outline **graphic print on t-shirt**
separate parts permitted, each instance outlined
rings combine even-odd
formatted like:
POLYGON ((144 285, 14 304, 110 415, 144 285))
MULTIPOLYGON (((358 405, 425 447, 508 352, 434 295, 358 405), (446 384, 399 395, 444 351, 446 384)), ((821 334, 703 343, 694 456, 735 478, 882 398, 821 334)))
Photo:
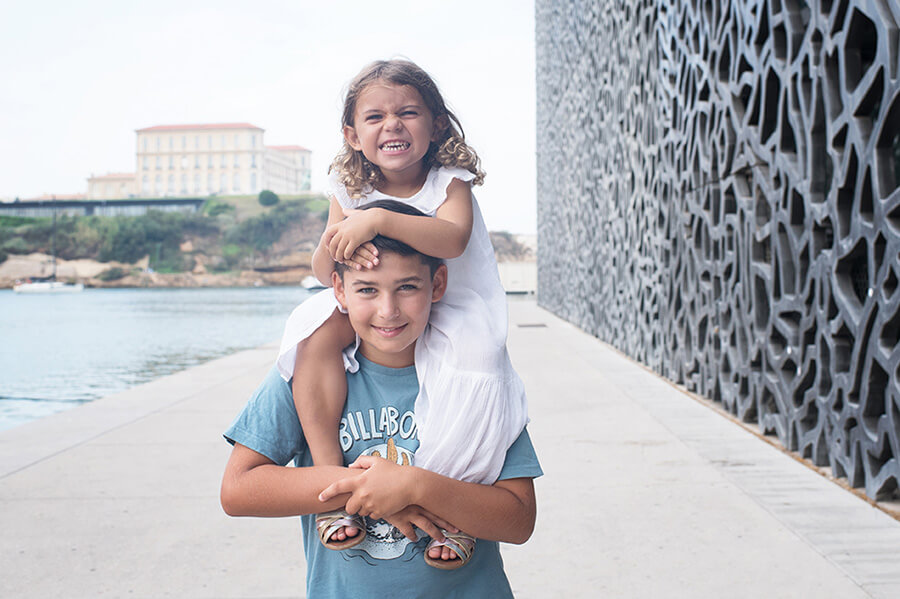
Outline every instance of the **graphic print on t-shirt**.
MULTIPOLYGON (((415 449, 418 445, 417 433, 413 411, 407 411, 402 414, 393 406, 384 406, 379 409, 348 412, 340 423, 340 434, 341 446, 347 460, 351 462, 360 456, 375 456, 403 466, 414 464, 415 449)), ((395 559, 402 556, 411 542, 395 527, 384 520, 365 517, 366 537, 360 544, 342 553, 348 558, 357 557, 370 558, 378 560, 395 559)), ((417 530, 420 540, 425 534, 417 530)))

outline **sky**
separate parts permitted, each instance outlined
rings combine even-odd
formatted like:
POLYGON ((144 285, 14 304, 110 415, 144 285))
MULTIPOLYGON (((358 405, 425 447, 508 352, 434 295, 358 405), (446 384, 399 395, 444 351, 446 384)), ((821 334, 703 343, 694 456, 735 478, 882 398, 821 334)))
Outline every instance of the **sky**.
POLYGON ((487 176, 484 186, 474 189, 489 229, 532 234, 536 229, 535 172, 534 11, 532 1, 460 0, 451 3, 416 0, 172 1, 84 1, 4 0, 0 34, 0 199, 26 198, 48 193, 85 193, 90 175, 135 171, 135 129, 164 124, 248 122, 265 129, 266 145, 300 145, 312 149, 313 189, 324 189, 327 168, 341 144, 340 116, 345 86, 371 60, 399 57, 413 60, 432 75, 482 161, 487 176))

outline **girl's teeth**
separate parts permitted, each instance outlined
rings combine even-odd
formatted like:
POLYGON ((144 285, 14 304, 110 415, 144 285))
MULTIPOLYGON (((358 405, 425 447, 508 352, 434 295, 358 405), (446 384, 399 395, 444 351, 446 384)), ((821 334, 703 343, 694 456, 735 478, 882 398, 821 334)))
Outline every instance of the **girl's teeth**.
POLYGON ((393 151, 406 149, 410 145, 406 142, 390 142, 383 145, 382 148, 386 150, 393 151))

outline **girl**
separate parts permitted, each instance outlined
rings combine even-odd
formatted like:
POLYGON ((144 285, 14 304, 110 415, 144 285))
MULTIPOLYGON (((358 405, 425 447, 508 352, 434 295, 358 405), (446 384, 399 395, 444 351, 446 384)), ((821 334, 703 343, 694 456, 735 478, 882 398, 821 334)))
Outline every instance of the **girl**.
MULTIPOLYGON (((417 466, 463 481, 494 484, 508 449, 523 429, 527 419, 524 385, 511 366, 506 349, 507 310, 490 239, 470 186, 484 181, 476 153, 466 145, 462 128, 429 75, 410 61, 390 60, 371 63, 351 82, 345 100, 342 120, 344 145, 329 169, 331 194, 328 224, 313 255, 313 271, 320 281, 330 283, 335 260, 358 270, 376 267, 379 258, 373 245, 364 242, 379 234, 404 242, 424 254, 445 259, 449 273, 449 290, 432 312, 430 324, 415 346, 415 361, 420 390, 414 406, 419 446, 414 459, 417 466), (403 215, 377 209, 358 211, 358 207, 380 199, 395 199, 416 207, 430 217, 403 215)), ((341 353, 356 337, 330 290, 325 290, 297 307, 287 322, 277 362, 279 373, 291 382, 296 407, 315 465, 343 465, 338 429, 346 396, 345 369, 356 370, 353 352, 341 353)), ((361 542, 366 532, 360 520, 339 511, 320 515, 317 524, 322 542, 332 549, 344 549, 361 542)), ((430 564, 447 569, 465 564, 475 542, 464 535, 448 534, 446 539, 431 541, 425 557, 430 564)), ((377 330, 387 338, 401 333, 403 326, 377 330)))

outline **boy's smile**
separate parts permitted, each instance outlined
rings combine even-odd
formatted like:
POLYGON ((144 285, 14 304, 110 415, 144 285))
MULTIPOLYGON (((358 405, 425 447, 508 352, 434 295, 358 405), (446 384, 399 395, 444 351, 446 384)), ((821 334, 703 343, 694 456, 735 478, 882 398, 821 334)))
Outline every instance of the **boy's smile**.
POLYGON ((379 265, 371 269, 362 271, 346 270, 342 279, 337 273, 333 274, 334 292, 337 299, 346 310, 352 327, 360 338, 360 351, 365 358, 380 365, 395 368, 410 366, 414 363, 415 343, 427 325, 431 310, 431 304, 442 297, 446 287, 446 266, 440 265, 432 278, 428 266, 416 255, 404 256, 391 251, 381 252, 379 265))

